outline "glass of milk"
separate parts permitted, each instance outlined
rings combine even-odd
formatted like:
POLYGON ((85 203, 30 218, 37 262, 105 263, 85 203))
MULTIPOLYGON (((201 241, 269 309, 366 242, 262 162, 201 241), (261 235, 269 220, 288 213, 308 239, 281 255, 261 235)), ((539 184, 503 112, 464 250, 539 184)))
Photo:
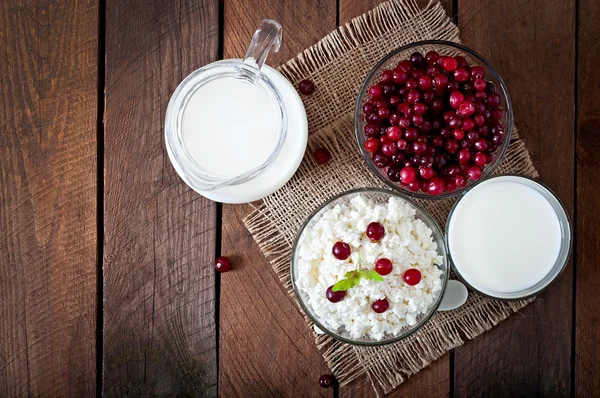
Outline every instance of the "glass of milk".
POLYGON ((165 129, 166 145, 171 162, 180 176, 192 189, 212 199, 232 203, 248 202, 267 195, 283 185, 293 174, 301 161, 306 145, 307 129, 306 116, 302 102, 289 82, 273 69, 264 64, 270 51, 277 51, 281 43, 282 33, 280 24, 272 20, 264 20, 255 32, 244 59, 227 59, 209 64, 192 73, 178 86, 169 103, 166 116, 165 129), (267 177, 261 178, 267 169, 272 169, 267 177), (290 122, 294 123, 294 129, 288 128, 290 122))
POLYGON ((513 175, 501 175, 486 180, 472 188, 457 201, 449 215, 446 227, 446 242, 454 271, 472 290, 489 297, 502 300, 517 300, 537 295, 559 276, 566 266, 572 248, 572 231, 568 215, 562 204, 549 188, 529 178, 513 175))

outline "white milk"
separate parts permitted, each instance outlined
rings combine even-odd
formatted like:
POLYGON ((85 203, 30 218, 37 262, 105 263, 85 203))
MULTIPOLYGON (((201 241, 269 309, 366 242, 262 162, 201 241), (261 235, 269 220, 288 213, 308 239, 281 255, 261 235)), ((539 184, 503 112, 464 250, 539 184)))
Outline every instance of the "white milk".
POLYGON ((190 156, 199 166, 217 175, 234 177, 261 165, 268 159, 275 149, 279 135, 280 123, 276 105, 261 89, 245 80, 232 77, 221 77, 213 80, 205 84, 193 93, 186 106, 182 118, 182 138, 184 146, 190 156))
POLYGON ((448 228, 448 240, 450 253, 456 269, 467 282, 478 290, 486 294, 519 292, 532 286, 539 282, 550 272, 558 257, 561 244, 561 230, 558 216, 548 200, 533 188, 517 182, 503 180, 499 178, 484 182, 474 188, 461 199, 451 217, 448 228))

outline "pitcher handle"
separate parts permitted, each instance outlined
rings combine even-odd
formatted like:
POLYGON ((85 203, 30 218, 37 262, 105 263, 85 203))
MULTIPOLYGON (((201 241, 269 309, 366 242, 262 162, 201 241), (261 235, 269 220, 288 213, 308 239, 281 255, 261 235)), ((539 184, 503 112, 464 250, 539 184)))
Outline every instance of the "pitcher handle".
POLYGON ((265 62, 268 55, 271 51, 276 52, 279 50, 282 39, 282 27, 278 22, 270 19, 265 19, 260 24, 254 34, 242 63, 245 72, 257 75, 265 62))

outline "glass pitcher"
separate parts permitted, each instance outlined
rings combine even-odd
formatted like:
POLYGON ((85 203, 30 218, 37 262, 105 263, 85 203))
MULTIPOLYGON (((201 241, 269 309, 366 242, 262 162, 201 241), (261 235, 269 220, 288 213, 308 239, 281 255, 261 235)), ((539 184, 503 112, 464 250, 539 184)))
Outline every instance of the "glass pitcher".
MULTIPOLYGON (((279 91, 273 82, 261 69, 270 51, 277 52, 281 44, 282 28, 278 22, 271 20, 263 20, 254 34, 245 56, 243 60, 233 59, 221 60, 205 66, 193 72, 182 81, 175 91, 169 102, 166 114, 165 135, 167 150, 172 163, 180 177, 193 189, 199 192, 216 190, 220 188, 244 183, 260 175, 279 155, 288 130, 288 117, 285 104, 279 91), (209 83, 223 78, 238 79, 260 89, 268 99, 272 107, 276 133, 273 148, 266 159, 256 166, 232 175, 219 172, 216 166, 209 169, 200 165, 190 153, 190 148, 184 140, 183 115, 192 96, 209 83)), ((210 141, 203 144, 210 145, 210 141)))

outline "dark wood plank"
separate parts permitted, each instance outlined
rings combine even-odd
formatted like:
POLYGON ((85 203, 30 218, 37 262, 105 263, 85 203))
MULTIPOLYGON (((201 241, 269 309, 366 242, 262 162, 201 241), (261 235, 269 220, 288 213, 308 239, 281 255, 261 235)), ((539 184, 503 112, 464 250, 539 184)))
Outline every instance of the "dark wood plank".
MULTIPOLYGON (((492 63, 507 83, 513 103, 516 123, 530 150, 542 180, 554 190, 565 204, 569 212, 573 215, 574 132, 575 4, 569 0, 524 2, 515 0, 499 1, 486 0, 477 2, 458 0, 458 22, 463 42, 480 53, 492 63)), ((560 280, 539 297, 537 301, 490 331, 456 350, 455 359, 455 397, 486 396, 500 397, 569 396, 571 388, 572 289, 573 268, 570 263, 560 280)))
MULTIPOLYGON (((222 253, 235 260, 234 271, 221 275, 220 312, 220 341, 219 392, 223 397, 318 396, 331 396, 333 391, 319 388, 318 379, 321 374, 330 373, 315 345, 312 333, 305 323, 296 304, 287 294, 267 261, 240 220, 252 210, 248 205, 223 205, 223 218, 222 253)), ((336 2, 323 2, 315 0, 286 0, 275 3, 267 1, 233 0, 224 3, 224 58, 242 57, 255 29, 263 18, 273 18, 283 25, 283 42, 279 52, 266 61, 271 65, 277 66, 314 43, 335 28, 336 14, 336 2)))
POLYGON ((93 396, 96 386, 96 359, 95 354, 97 255, 96 204, 97 161, 96 157, 98 53, 98 5, 96 0, 37 0, 32 2, 2 1, 0 5, 0 396, 93 396))
POLYGON ((600 196, 597 179, 600 162, 597 156, 600 150, 599 138, 600 134, 600 100, 598 96, 600 81, 596 78, 600 56, 599 46, 600 38, 600 27, 597 22, 600 17, 600 3, 592 0, 581 0, 578 5, 578 71, 577 84, 578 88, 577 109, 577 195, 576 252, 575 256, 577 265, 575 293, 576 291, 575 392, 577 397, 596 397, 600 388, 600 317, 599 313, 600 303, 598 293, 600 289, 600 238, 597 232, 597 226, 600 222, 598 207, 600 196))
POLYGON ((217 389, 214 271, 216 206, 192 191, 178 178, 167 157, 163 135, 165 111, 172 92, 186 75, 200 66, 216 59, 218 48, 218 1, 214 0, 172 2, 167 0, 151 2, 108 0, 106 17, 105 196, 104 321, 104 355, 103 388, 105 396, 215 396, 217 389))
MULTIPOLYGON (((445 397, 449 395, 450 391, 450 355, 445 355, 417 374, 404 383, 395 391, 388 395, 388 397, 425 397, 429 398, 438 397, 445 397)), ((368 11, 384 1, 382 0, 340 0, 340 21, 343 23, 368 11)), ((370 383, 366 383, 362 380, 358 380, 346 387, 340 389, 340 397, 363 397, 374 396, 373 388, 370 383)), ((441 2, 449 16, 453 15, 452 0, 442 0, 441 2)), ((420 7, 424 7, 428 4, 428 0, 419 0, 417 2, 420 7)))

